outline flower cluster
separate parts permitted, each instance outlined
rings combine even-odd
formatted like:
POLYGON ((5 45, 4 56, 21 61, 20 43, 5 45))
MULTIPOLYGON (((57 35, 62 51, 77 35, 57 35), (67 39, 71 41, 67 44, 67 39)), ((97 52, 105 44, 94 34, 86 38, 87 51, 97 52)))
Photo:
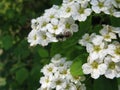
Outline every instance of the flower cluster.
POLYGON ((31 28, 32 26, 32 30, 29 34, 28 37, 28 41, 30 44, 30 46, 33 46, 39 44, 43 46, 45 46, 49 44, 47 43, 54 42, 58 42, 59 40, 63 40, 72 35, 74 33, 72 32, 77 32, 78 30, 78 26, 79 25, 75 24, 75 22, 72 17, 66 18, 60 18, 59 15, 59 7, 55 5, 51 8, 44 11, 46 12, 42 15, 44 16, 39 17, 36 19, 32 19, 31 24, 32 22, 31 28))
POLYGON ((35 19, 32 19, 31 21, 32 25, 31 26, 32 30, 29 34, 28 37, 28 41, 30 44, 30 46, 33 46, 39 44, 43 46, 45 46, 49 44, 47 43, 53 42, 57 42, 61 40, 64 40, 69 37, 72 36, 73 32, 77 32, 78 30, 78 26, 75 22, 76 20, 82 22, 80 21, 85 21, 90 14, 91 16, 91 12, 94 11, 95 13, 99 13, 104 12, 106 14, 112 15, 116 17, 120 17, 120 11, 117 10, 117 8, 120 8, 120 1, 118 0, 63 0, 63 2, 61 6, 54 5, 49 9, 45 10, 45 13, 41 16, 35 19))
POLYGON ((79 44, 81 44, 81 45, 86 47, 86 49, 89 54, 88 58, 87 63, 83 64, 83 66, 82 66, 84 74, 91 74, 91 77, 95 79, 96 79, 101 75, 105 75, 106 78, 114 79, 112 78, 116 77, 120 77, 120 43, 117 41, 120 37, 120 27, 114 27, 107 25, 103 25, 103 28, 99 31, 100 35, 98 35, 94 33, 90 34, 92 35, 86 34, 82 37, 83 38, 79 40, 79 44))
POLYGON ((42 77, 41 77, 40 81, 41 87, 37 90, 86 90, 86 89, 85 85, 80 82, 85 80, 85 77, 83 76, 75 76, 75 77, 70 74, 70 68, 69 70, 71 63, 72 65, 72 61, 66 61, 66 58, 62 57, 61 56, 60 54, 56 54, 51 60, 51 63, 47 65, 44 66, 42 70, 41 68, 41 72, 45 75, 42 77))

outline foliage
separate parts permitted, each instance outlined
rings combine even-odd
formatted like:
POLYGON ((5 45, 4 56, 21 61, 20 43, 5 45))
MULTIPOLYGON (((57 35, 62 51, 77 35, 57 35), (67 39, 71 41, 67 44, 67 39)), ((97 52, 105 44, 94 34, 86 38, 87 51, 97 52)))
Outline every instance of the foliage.
MULTIPOLYGON (((30 24, 31 22, 30 20, 39 16, 43 13, 45 9, 50 8, 53 4, 57 4, 60 5, 62 0, 2 0, 0 3, 0 55, 0 90, 35 90, 40 86, 39 83, 39 78, 43 75, 40 73, 40 69, 46 64, 49 63, 50 58, 56 54, 59 53, 71 60, 75 61, 74 62, 71 67, 71 72, 74 76, 81 75, 83 74, 80 67, 82 63, 86 62, 86 59, 88 55, 86 52, 85 48, 79 45, 78 46, 78 41, 81 37, 84 34, 88 32, 89 33, 96 32, 97 34, 100 27, 101 29, 101 24, 109 24, 116 27, 120 26, 119 21, 120 23, 120 18, 116 18, 111 16, 100 14, 101 15, 89 16, 88 19, 84 22, 80 22, 79 25, 79 31, 76 33, 71 37, 65 41, 56 43, 52 43, 50 44, 46 47, 39 46, 39 45, 35 47, 29 47, 29 45, 26 38, 28 34, 31 30, 30 24), (80 73, 79 71, 80 68, 80 73)), ((106 79, 103 77, 98 80, 94 80, 88 77, 88 80, 85 81, 87 87, 91 87, 86 90, 117 90, 117 80, 110 80, 106 79), (113 85, 109 87, 105 87, 110 85, 108 85, 108 84, 113 85)), ((118 83, 120 83, 120 81, 118 78, 118 83)))

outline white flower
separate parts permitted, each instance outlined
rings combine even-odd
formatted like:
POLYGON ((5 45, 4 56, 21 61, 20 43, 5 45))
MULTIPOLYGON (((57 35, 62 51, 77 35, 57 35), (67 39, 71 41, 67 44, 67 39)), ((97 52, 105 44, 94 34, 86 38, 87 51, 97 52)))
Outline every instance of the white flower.
POLYGON ((80 89, 83 88, 82 83, 81 85, 81 81, 84 81, 85 79, 85 77, 83 76, 75 76, 73 77, 70 72, 70 66, 72 63, 72 61, 66 61, 66 58, 65 57, 61 57, 61 55, 60 54, 56 54, 51 60, 53 62, 49 64, 44 66, 42 70, 40 71, 44 74, 44 78, 43 76, 40 80, 41 87, 37 90, 80 90, 78 89, 82 90, 86 90, 84 85, 84 89, 80 89))
POLYGON ((66 78, 67 77, 69 73, 68 68, 64 66, 65 67, 58 68, 59 74, 61 78, 66 78))
POLYGON ((59 18, 58 12, 59 10, 59 6, 53 5, 50 9, 46 9, 44 15, 43 16, 47 18, 45 19, 48 19, 50 21, 55 18, 59 18))
POLYGON ((36 90, 52 90, 52 89, 47 87, 45 88, 41 87, 36 90))
POLYGON ((74 0, 77 2, 81 4, 82 5, 88 5, 88 2, 90 2, 90 0, 74 0))
POLYGON ((41 72, 45 75, 50 76, 48 75, 53 75, 54 71, 55 73, 57 69, 54 64, 50 63, 50 64, 43 67, 43 69, 41 69, 41 72))
POLYGON ((32 30, 29 34, 27 38, 29 43, 30 43, 30 46, 34 46, 38 44, 39 44, 40 40, 40 35, 39 35, 37 30, 32 30))
POLYGON ((89 60, 87 63, 83 64, 82 68, 85 75, 86 74, 91 74, 91 77, 95 79, 99 78, 99 76, 104 74, 107 68, 106 64, 102 63, 101 60, 97 59, 91 62, 89 60))
POLYGON ((110 9, 110 4, 109 0, 91 0, 91 2, 90 2, 92 6, 92 10, 96 13, 104 12, 108 11, 109 7, 110 9))
POLYGON ((113 16, 118 18, 119 16, 120 18, 120 11, 118 11, 113 7, 112 7, 108 9, 109 10, 104 12, 105 14, 109 14, 113 16))
POLYGON ((103 36, 105 41, 110 42, 111 42, 112 39, 116 39, 117 38, 115 33, 108 30, 109 29, 104 28, 100 30, 100 34, 103 36))
POLYGON ((72 76, 72 74, 70 78, 71 82, 75 83, 76 84, 81 82, 79 81, 84 81, 85 79, 85 77, 83 76, 72 76))
POLYGON ((62 90, 77 90, 76 86, 72 83, 68 82, 67 81, 65 88, 61 89, 62 90))
POLYGON ((61 55, 60 54, 56 54, 53 58, 52 56, 51 62, 55 64, 60 62, 61 58, 61 55))
POLYGON ((83 39, 80 39, 78 43, 82 45, 82 46, 86 46, 87 44, 91 43, 92 38, 96 36, 95 35, 97 34, 93 33, 90 35, 87 33, 83 35, 82 38, 83 39))
POLYGON ((103 41, 103 36, 97 35, 96 34, 94 38, 92 38, 91 42, 95 45, 100 45, 103 41))
POLYGON ((56 63, 55 66, 60 67, 58 68, 63 67, 67 64, 65 64, 66 60, 66 58, 61 58, 59 63, 56 63))
POLYGON ((86 90, 86 88, 85 84, 81 84, 81 85, 77 87, 77 90, 86 90))
POLYGON ((66 61, 64 65, 68 68, 70 68, 70 67, 72 63, 72 61, 66 61))
POLYGON ((118 44, 109 44, 108 47, 108 52, 109 50, 108 55, 109 53, 112 57, 111 56, 112 61, 117 62, 119 62, 120 60, 120 43, 118 44))
POLYGON ((47 17, 42 16, 39 18, 36 19, 39 21, 39 30, 41 31, 45 31, 43 32, 47 31, 47 26, 49 22, 49 19, 48 21, 47 17))
POLYGON ((75 32, 79 31, 78 30, 78 26, 79 25, 75 24, 75 19, 74 21, 72 17, 68 18, 64 19, 66 18, 61 18, 60 20, 60 24, 62 25, 60 25, 63 30, 63 32, 67 32, 68 31, 72 33, 75 32))
POLYGON ((51 77, 53 76, 44 76, 46 77, 41 77, 40 79, 41 87, 44 88, 50 88, 51 86, 51 82, 52 78, 51 77))
POLYGON ((48 37, 46 32, 41 31, 39 32, 38 32, 40 40, 39 43, 40 45, 44 46, 48 45, 49 41, 50 43, 50 38, 48 37))
POLYGON ((71 15, 75 13, 74 12, 76 9, 76 4, 74 3, 70 3, 66 4, 63 4, 61 7, 59 13, 60 11, 60 17, 65 18, 69 18, 71 16, 73 16, 71 15))
POLYGON ((88 8, 84 5, 83 7, 81 4, 81 6, 78 4, 76 4, 76 9, 73 11, 75 11, 72 16, 74 20, 83 21, 84 21, 87 19, 87 15, 88 17, 91 13, 92 12, 90 8, 88 8))
POLYGON ((102 41, 103 39, 104 38, 98 35, 97 35, 92 39, 92 43, 94 44, 87 44, 86 48, 88 53, 89 53, 89 56, 90 60, 94 60, 98 58, 100 58, 102 60, 106 55, 107 54, 106 50, 105 46, 106 47, 105 43, 102 41))
POLYGON ((107 56, 104 61, 107 66, 107 71, 106 69, 105 76, 108 78, 113 79, 113 78, 118 76, 119 75, 120 78, 120 75, 118 73, 119 70, 120 72, 120 62, 114 63, 116 62, 113 62, 111 57, 113 56, 107 56))
MULTIPOLYGON (((107 32, 109 32, 116 33, 116 34, 120 33, 120 28, 119 27, 115 27, 108 25, 103 25, 103 29, 107 30, 107 32)), ((101 32, 102 34, 102 31, 101 32)))
POLYGON ((58 35, 58 34, 62 33, 62 29, 59 23, 55 23, 53 24, 48 24, 47 29, 48 27, 48 30, 50 33, 58 35))
POLYGON ((35 30, 38 30, 39 28, 39 26, 40 22, 36 19, 32 19, 31 22, 31 28, 35 30))
POLYGON ((63 4, 74 3, 76 1, 74 0, 63 0, 63 4))
POLYGON ((57 40, 55 35, 51 33, 47 32, 46 33, 47 37, 49 38, 50 42, 58 42, 58 40, 57 40))
POLYGON ((116 8, 120 8, 120 0, 110 0, 110 1, 116 8))
POLYGON ((66 82, 66 80, 61 78, 62 77, 54 77, 52 81, 52 85, 51 86, 52 88, 56 88, 56 90, 62 90, 60 89, 65 88, 66 82))

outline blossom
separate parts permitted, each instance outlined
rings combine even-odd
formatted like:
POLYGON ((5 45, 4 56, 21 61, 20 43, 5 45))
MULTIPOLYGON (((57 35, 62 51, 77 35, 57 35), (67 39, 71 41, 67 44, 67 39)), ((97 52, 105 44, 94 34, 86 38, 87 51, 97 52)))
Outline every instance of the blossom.
POLYGON ((85 80, 85 77, 83 76, 72 76, 70 72, 70 67, 72 63, 72 61, 66 61, 66 58, 61 56, 60 54, 56 54, 53 58, 52 56, 51 63, 48 64, 44 66, 41 70, 41 72, 42 72, 44 76, 42 78, 41 76, 40 83, 41 85, 39 89, 37 90, 41 89, 39 90, 53 90, 51 89, 60 90, 80 90, 78 89, 82 90, 86 90, 85 85, 81 83, 83 82, 80 82, 85 80))
POLYGON ((108 0, 91 0, 90 4, 92 5, 92 10, 96 13, 104 12, 108 11, 108 10, 110 7, 110 1, 108 0))
POLYGON ((78 43, 82 45, 83 46, 87 46, 87 44, 91 43, 92 38, 97 34, 93 33, 90 35, 87 33, 86 33, 82 36, 82 40, 81 38, 78 43))
POLYGON ((50 76, 48 75, 53 75, 53 73, 57 71, 57 69, 54 64, 50 63, 52 64, 50 64, 43 67, 45 68, 41 69, 41 72, 45 75, 50 76))
POLYGON ((114 7, 119 8, 120 8, 120 1, 118 0, 110 0, 110 1, 113 5, 114 7))
POLYGON ((83 64, 82 68, 84 73, 87 74, 91 74, 91 77, 95 79, 99 78, 99 76, 104 74, 107 68, 106 63, 105 65, 102 61, 101 63, 101 60, 98 59, 94 60, 90 61, 92 60, 88 60, 88 62, 84 64, 83 64))
POLYGON ((29 43, 30 43, 30 46, 34 46, 38 44, 39 44, 40 40, 40 35, 39 35, 37 30, 32 30, 29 34, 27 38, 29 43))
POLYGON ((88 53, 91 54, 89 56, 91 57, 88 57, 92 60, 94 60, 98 58, 100 58, 102 60, 105 56, 107 53, 106 52, 105 43, 103 41, 103 37, 98 35, 96 35, 91 41, 92 43, 91 44, 87 44, 86 48, 88 53))
POLYGON ((86 8, 88 7, 84 5, 84 6, 77 4, 76 3, 76 7, 75 11, 72 16, 74 20, 83 21, 84 21, 87 19, 87 15, 88 17, 91 13, 92 12, 90 8, 86 8))
POLYGON ((119 43, 117 44, 113 44, 115 43, 108 45, 108 52, 109 50, 108 55, 109 53, 112 57, 111 56, 112 61, 117 62, 119 62, 120 60, 120 44, 119 43))
POLYGON ((75 24, 75 20, 72 19, 74 18, 70 17, 66 19, 62 18, 60 20, 60 24, 61 28, 65 31, 62 32, 71 32, 71 33, 79 31, 78 30, 78 26, 79 25, 75 24))
POLYGON ((51 88, 51 83, 52 85, 51 80, 52 79, 51 76, 44 76, 46 77, 41 77, 40 79, 40 83, 43 85, 40 87, 45 88, 51 88))
POLYGON ((105 75, 107 78, 113 79, 113 78, 117 77, 117 76, 120 77, 119 73, 118 72, 120 71, 120 62, 117 62, 117 63, 113 61, 112 61, 112 58, 111 58, 112 56, 107 56, 104 61, 105 61, 105 63, 107 65, 107 69, 105 73, 105 75), (118 75, 119 75, 119 76, 118 75))
POLYGON ((103 36, 105 41, 110 42, 111 42, 112 39, 116 39, 117 38, 116 35, 112 30, 110 31, 111 30, 106 27, 108 26, 104 26, 104 28, 100 30, 100 34, 103 36))
POLYGON ((72 16, 75 12, 74 12, 76 9, 76 3, 70 3, 66 4, 63 4, 61 8, 60 9, 60 17, 64 18, 68 18, 72 16))

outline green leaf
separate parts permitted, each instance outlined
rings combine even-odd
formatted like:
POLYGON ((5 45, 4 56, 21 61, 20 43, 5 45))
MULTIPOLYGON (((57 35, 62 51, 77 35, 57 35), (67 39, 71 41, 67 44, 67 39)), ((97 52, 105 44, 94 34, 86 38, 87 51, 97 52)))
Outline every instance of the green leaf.
POLYGON ((22 84, 28 77, 29 73, 27 69, 23 68, 19 69, 16 73, 16 79, 19 84, 22 84))
POLYGON ((116 79, 108 79, 104 77, 101 77, 95 80, 94 81, 94 90, 118 90, 118 86, 117 81, 116 79))
POLYGON ((87 33, 91 31, 91 16, 89 16, 86 21, 82 22, 79 23, 80 31, 81 34, 79 35, 84 35, 82 34, 87 33))
POLYGON ((38 48, 38 52, 40 56, 40 57, 45 58, 43 57, 48 57, 49 55, 48 50, 45 50, 47 49, 40 47, 42 48, 38 48))
POLYGON ((79 57, 75 58, 73 63, 70 68, 70 71, 73 76, 83 75, 82 67, 82 63, 83 59, 82 60, 81 56, 77 56, 79 57))
POLYGON ((116 27, 120 27, 120 18, 118 18, 111 16, 110 19, 112 26, 116 27))
POLYGON ((2 44, 3 48, 7 50, 12 47, 13 43, 13 39, 12 36, 8 35, 7 35, 3 37, 2 40, 2 44))
POLYGON ((53 4, 57 5, 61 5, 62 1, 63 0, 50 0, 50 2, 53 6, 53 4))
POLYGON ((28 44, 26 40, 22 40, 15 48, 13 52, 15 56, 20 57, 18 58, 24 59, 29 56, 30 52, 28 48, 28 44))

